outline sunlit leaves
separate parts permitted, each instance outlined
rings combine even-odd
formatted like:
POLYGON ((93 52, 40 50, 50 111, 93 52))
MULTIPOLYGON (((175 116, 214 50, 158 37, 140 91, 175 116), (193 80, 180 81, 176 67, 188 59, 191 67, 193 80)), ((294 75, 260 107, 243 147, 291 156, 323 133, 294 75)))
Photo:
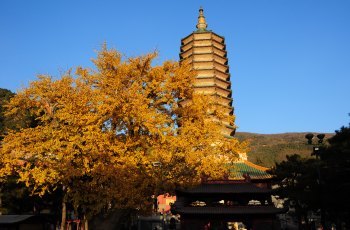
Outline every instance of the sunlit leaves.
POLYGON ((156 56, 156 52, 139 57, 125 58, 115 50, 109 50, 104 46, 94 61, 96 70, 78 67, 73 75, 69 72, 58 80, 47 76, 41 76, 27 88, 18 93, 8 105, 8 116, 20 116, 25 110, 36 117, 37 126, 9 133, 3 141, 1 175, 17 174, 21 180, 35 193, 41 195, 51 192, 59 187, 65 189, 68 201, 93 213, 113 203, 116 207, 143 209, 149 207, 149 198, 152 194, 167 191, 172 192, 177 186, 189 186, 198 183, 203 176, 221 179, 226 172, 225 164, 236 159, 238 154, 244 151, 246 146, 235 139, 227 139, 221 134, 222 121, 233 121, 235 117, 224 114, 221 107, 210 96, 194 95, 191 87, 196 75, 186 63, 167 62, 159 66, 153 66, 152 62, 156 56), (153 162, 159 163, 154 166, 153 162))

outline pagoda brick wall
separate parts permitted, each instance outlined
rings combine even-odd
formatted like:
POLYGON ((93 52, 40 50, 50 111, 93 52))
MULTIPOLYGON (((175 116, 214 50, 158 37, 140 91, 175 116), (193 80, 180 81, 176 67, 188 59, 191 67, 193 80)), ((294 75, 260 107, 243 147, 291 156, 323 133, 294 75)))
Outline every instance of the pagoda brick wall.
MULTIPOLYGON (((232 115, 233 114, 231 85, 227 55, 225 41, 225 39, 211 31, 205 30, 198 30, 181 40, 180 57, 180 62, 185 60, 189 62, 197 73, 196 79, 193 86, 195 93, 214 96, 218 104, 222 106, 223 111, 228 115, 232 115)), ((223 121, 222 133, 226 136, 234 136, 235 129, 228 121, 223 121)))

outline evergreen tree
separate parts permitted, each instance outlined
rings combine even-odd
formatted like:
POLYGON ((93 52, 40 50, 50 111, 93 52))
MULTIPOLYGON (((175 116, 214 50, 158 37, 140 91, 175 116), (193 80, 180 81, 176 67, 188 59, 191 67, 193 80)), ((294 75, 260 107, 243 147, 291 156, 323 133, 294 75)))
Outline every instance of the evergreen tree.
POLYGON ((325 218, 333 221, 339 224, 344 221, 349 225, 350 215, 350 200, 347 195, 350 194, 350 125, 348 126, 344 126, 337 130, 335 136, 334 136, 328 140, 329 145, 320 149, 320 155, 323 166, 320 171, 321 177, 321 181, 323 184, 323 201, 326 216, 325 218))
POLYGON ((293 201, 299 219, 303 218, 307 220, 306 215, 308 211, 320 212, 321 216, 321 221, 323 225, 331 222, 335 223, 339 226, 345 223, 349 226, 350 214, 349 210, 350 204, 350 199, 347 197, 350 192, 350 124, 348 127, 344 126, 337 130, 335 135, 328 140, 328 144, 321 146, 315 154, 320 159, 310 158, 303 158, 296 154, 291 156, 287 156, 287 160, 277 164, 270 172, 275 175, 279 186, 276 192, 279 196, 293 201))

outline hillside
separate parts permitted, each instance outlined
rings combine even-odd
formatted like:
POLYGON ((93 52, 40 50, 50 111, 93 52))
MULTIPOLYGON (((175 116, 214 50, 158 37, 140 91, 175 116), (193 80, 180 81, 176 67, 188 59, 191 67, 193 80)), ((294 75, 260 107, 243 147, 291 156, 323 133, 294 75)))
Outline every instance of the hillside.
MULTIPOLYGON (((294 133, 272 134, 261 134, 241 132, 236 132, 235 137, 242 141, 243 140, 248 140, 250 144, 250 150, 248 153, 248 160, 259 165, 267 167, 272 167, 275 163, 284 160, 286 155, 299 154, 309 158, 312 152, 313 146, 307 144, 307 140, 305 138, 306 133, 294 133)), ((326 135, 325 140, 326 140, 335 134, 330 133, 326 135)), ((314 136, 314 143, 317 143, 317 138, 314 136)))

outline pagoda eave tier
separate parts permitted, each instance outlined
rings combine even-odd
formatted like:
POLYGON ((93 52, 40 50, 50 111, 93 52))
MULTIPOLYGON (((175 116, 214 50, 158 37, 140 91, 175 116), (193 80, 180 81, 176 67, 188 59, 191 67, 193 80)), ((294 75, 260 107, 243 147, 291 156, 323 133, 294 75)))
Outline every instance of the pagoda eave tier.
MULTIPOLYGON (((209 93, 207 94, 201 90, 194 88, 195 92, 196 93, 204 95, 208 95, 216 98, 218 105, 220 105, 229 113, 233 112, 234 108, 233 110, 232 103, 232 99, 227 97, 224 97, 216 93, 209 93)), ((179 100, 179 104, 182 106, 185 106, 190 101, 186 100, 179 100)))
POLYGON ((223 104, 221 103, 225 104, 227 102, 232 103, 233 99, 231 97, 227 97, 221 96, 221 95, 217 93, 212 93, 214 94, 209 94, 212 96, 216 98, 219 104, 223 104))
POLYGON ((195 31, 189 35, 182 39, 181 40, 182 44, 186 44, 191 41, 193 40, 197 40, 210 39, 214 40, 220 43, 224 43, 225 40, 224 37, 219 35, 214 32, 207 30, 205 31, 195 31))
POLYGON ((226 57, 219 56, 219 55, 213 52, 209 52, 211 53, 201 53, 195 54, 197 53, 191 53, 186 57, 187 61, 191 63, 192 62, 209 62, 214 61, 222 65, 227 65, 228 60, 227 59, 226 57))
POLYGON ((226 51, 226 47, 225 44, 217 42, 218 41, 208 40, 194 40, 182 45, 180 50, 181 52, 182 53, 193 48, 200 48, 196 50, 198 51, 198 50, 202 49, 203 53, 205 50, 207 53, 210 49, 214 48, 224 51, 226 51), (209 50, 208 47, 210 48, 209 50))
MULTIPOLYGON (((199 77, 200 76, 202 75, 199 75, 205 73, 209 71, 221 74, 228 76, 231 75, 228 72, 222 71, 219 69, 205 67, 203 68, 198 68, 194 70, 198 73, 199 77)), ((225 80, 224 76, 218 76, 218 78, 225 80)))
POLYGON ((231 97, 232 93, 231 94, 231 90, 227 89, 223 89, 217 86, 213 85, 205 86, 207 85, 196 85, 195 84, 194 89, 196 93, 200 93, 206 95, 210 95, 217 94, 224 97, 231 97))
POLYGON ((227 65, 223 65, 219 63, 214 60, 215 61, 196 61, 190 62, 195 70, 206 69, 216 69, 224 73, 228 73, 229 70, 229 66, 227 65))
POLYGON ((230 89, 231 83, 228 81, 223 80, 214 76, 200 76, 202 77, 197 77, 196 82, 196 84, 201 85, 201 84, 206 85, 217 85, 222 88, 226 89, 230 89))
MULTIPOLYGON (((232 90, 226 87, 221 87, 220 85, 213 83, 215 84, 201 84, 198 82, 194 82, 196 83, 192 86, 195 88, 206 88, 210 89, 214 88, 218 90, 218 92, 223 91, 223 93, 219 93, 219 95, 226 94, 230 94, 228 95, 232 94, 232 90)), ((226 96, 227 95, 223 96, 226 97, 226 96)))
POLYGON ((224 136, 227 135, 233 136, 235 133, 235 129, 234 127, 230 127, 224 126, 223 128, 222 126, 221 132, 224 136))
POLYGON ((181 51, 179 55, 181 59, 183 59, 188 57, 191 55, 210 54, 216 54, 217 56, 226 58, 227 54, 226 50, 223 50, 218 48, 213 45, 208 45, 210 46, 193 46, 185 47, 188 49, 184 50, 181 47, 181 51))
POLYGON ((249 205, 251 206, 247 206, 215 207, 173 207, 172 210, 172 214, 189 215, 207 216, 220 215, 221 218, 223 214, 224 215, 240 215, 244 216, 249 215, 253 215, 274 214, 272 215, 278 214, 285 213, 287 209, 283 208, 277 208, 273 206, 267 206, 249 205))
POLYGON ((224 81, 229 81, 230 79, 230 75, 229 73, 225 73, 220 71, 216 69, 198 69, 196 70, 197 74, 197 78, 208 77, 214 77, 224 81))

